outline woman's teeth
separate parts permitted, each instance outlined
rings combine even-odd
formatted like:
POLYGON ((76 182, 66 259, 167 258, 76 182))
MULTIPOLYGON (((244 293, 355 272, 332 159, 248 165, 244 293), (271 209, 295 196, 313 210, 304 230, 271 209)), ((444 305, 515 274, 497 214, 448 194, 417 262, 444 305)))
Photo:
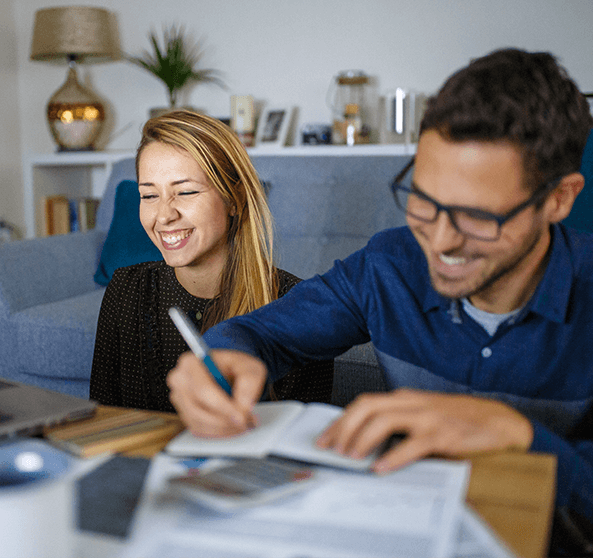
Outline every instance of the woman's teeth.
POLYGON ((161 232, 161 236, 163 240, 166 244, 173 245, 177 244, 182 240, 188 237, 191 233, 191 231, 183 231, 183 232, 172 234, 168 234, 161 232))
POLYGON ((447 265, 453 266, 454 265, 462 265, 466 263, 467 262, 466 258, 462 257, 455 257, 447 256, 443 254, 440 254, 439 257, 442 262, 447 265))

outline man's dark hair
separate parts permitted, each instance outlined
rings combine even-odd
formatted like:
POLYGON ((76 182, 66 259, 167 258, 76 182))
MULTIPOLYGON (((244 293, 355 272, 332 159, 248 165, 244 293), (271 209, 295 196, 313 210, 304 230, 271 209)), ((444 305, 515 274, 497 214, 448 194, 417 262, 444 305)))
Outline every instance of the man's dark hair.
POLYGON ((455 141, 489 141, 506 140, 522 149, 527 181, 526 186, 535 189, 550 181, 579 170, 582 155, 589 132, 593 125, 588 102, 553 55, 543 52, 531 53, 516 49, 505 49, 495 51, 474 61, 451 76, 436 95, 429 100, 419 133, 433 129, 448 139, 455 141))

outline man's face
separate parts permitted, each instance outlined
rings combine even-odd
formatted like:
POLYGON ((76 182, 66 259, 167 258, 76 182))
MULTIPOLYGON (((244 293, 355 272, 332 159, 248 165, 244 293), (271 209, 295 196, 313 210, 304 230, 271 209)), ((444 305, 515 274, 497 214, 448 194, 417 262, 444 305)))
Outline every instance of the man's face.
MULTIPOLYGON (((455 229, 446 212, 441 212, 434 223, 423 222, 407 215, 408 224, 426 256, 432 284, 436 291, 449 298, 469 297, 473 305, 484 310, 497 313, 508 312, 525 304, 535 289, 545 268, 546 255, 550 241, 549 222, 546 218, 545 206, 540 209, 531 206, 503 225, 499 239, 495 241, 486 241, 469 238, 455 229)), ((532 193, 524 185, 523 161, 519 150, 508 142, 455 142, 445 139, 437 131, 431 130, 422 134, 419 142, 413 179, 414 187, 442 204, 477 208, 499 215, 504 215, 529 198, 532 193)))

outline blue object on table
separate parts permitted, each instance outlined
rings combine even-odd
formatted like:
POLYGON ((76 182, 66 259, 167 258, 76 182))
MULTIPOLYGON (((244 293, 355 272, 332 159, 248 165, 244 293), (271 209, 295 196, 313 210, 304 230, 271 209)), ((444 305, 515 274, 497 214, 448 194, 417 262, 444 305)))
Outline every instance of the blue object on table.
POLYGON ((150 464, 150 459, 117 455, 98 467, 77 481, 76 485, 78 506, 77 525, 79 530, 109 535, 115 537, 124 538, 129 535, 135 511, 141 496, 143 486, 150 464))
POLYGON ((0 445, 0 488, 18 486, 41 480, 55 479, 65 473, 70 465, 70 457, 65 453, 40 440, 21 438, 14 440, 9 440, 0 445))

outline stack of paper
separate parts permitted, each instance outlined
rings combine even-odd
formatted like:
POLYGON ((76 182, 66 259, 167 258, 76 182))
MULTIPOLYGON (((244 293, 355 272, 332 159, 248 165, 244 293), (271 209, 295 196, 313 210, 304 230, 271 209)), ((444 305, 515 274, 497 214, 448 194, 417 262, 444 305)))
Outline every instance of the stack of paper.
MULTIPOLYGON (((287 557, 343 558, 366 557, 445 558, 449 556, 507 558, 513 556, 464 504, 469 474, 469 463, 440 460, 424 460, 389 475, 379 476, 367 471, 368 464, 342 458, 328 467, 334 455, 314 447, 315 439, 342 410, 331 406, 278 403, 267 403, 257 407, 260 426, 245 436, 226 440, 200 440, 183 433, 168 446, 169 455, 159 455, 154 459, 138 514, 131 543, 124 556, 174 556, 201 555, 215 557, 287 557), (178 456, 227 455, 235 456, 276 454, 323 464, 314 466, 318 480, 310 489, 276 502, 228 514, 221 513, 174 496, 169 490, 167 480, 184 471, 178 456)), ((221 459, 208 461, 214 468, 221 459)))

